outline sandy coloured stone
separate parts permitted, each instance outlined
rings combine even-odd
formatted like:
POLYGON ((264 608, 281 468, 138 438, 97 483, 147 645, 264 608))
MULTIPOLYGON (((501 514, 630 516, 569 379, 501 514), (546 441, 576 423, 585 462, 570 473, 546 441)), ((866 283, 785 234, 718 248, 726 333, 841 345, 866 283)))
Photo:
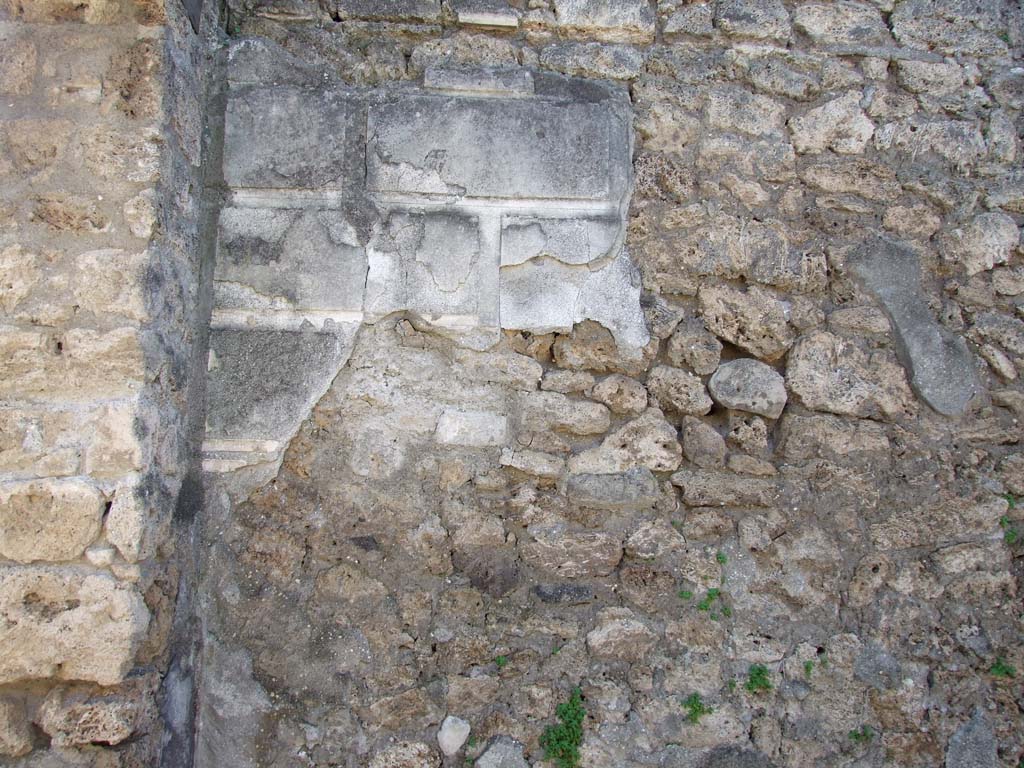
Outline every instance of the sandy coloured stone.
POLYGON ((876 46, 891 43, 889 31, 878 9, 872 4, 858 0, 840 0, 836 2, 817 2, 803 3, 794 10, 794 26, 818 43, 829 45, 847 45, 876 46))
POLYGON ((744 37, 783 41, 790 37, 790 18, 781 0, 722 0, 715 4, 714 25, 731 37, 744 37))
POLYGON ((403 742, 376 753, 370 762, 368 768, 439 768, 441 760, 434 750, 424 743, 416 742, 403 742))
POLYGON ((783 134, 786 109, 783 105, 763 95, 752 93, 736 86, 723 86, 714 89, 708 94, 705 108, 707 121, 711 128, 728 131, 736 131, 753 136, 779 136, 783 134))
POLYGON ((648 42, 653 41, 655 32, 655 22, 654 15, 649 5, 641 0, 554 0, 553 7, 559 27, 578 32, 597 36, 603 40, 648 42))
POLYGON ((824 331, 815 331, 799 340, 790 353, 787 361, 786 382, 788 390, 796 395, 804 406, 812 410, 825 411, 841 415, 895 420, 916 413, 916 402, 908 385, 904 371, 892 356, 879 353, 869 356, 852 343, 824 331))
POLYGON ((670 362, 677 367, 689 366, 696 374, 705 375, 713 373, 719 365, 722 349, 722 344, 714 335, 708 331, 701 320, 694 318, 680 324, 669 339, 666 353, 670 362))
POLYGON ((965 226, 947 233, 943 238, 943 249, 948 259, 963 264, 965 270, 968 275, 974 275, 991 269, 998 264, 1005 264, 1020 242, 1020 232, 1014 220, 1006 214, 995 212, 978 214, 965 226))
POLYGON ((165 543, 170 533, 171 516, 159 503, 147 498, 144 479, 139 476, 133 476, 118 485, 114 493, 114 497, 104 520, 105 537, 128 563, 140 562, 155 556, 161 544, 165 543))
POLYGON ((605 576, 612 573, 621 560, 623 549, 621 539, 609 533, 598 531, 575 531, 562 522, 533 524, 528 529, 529 539, 520 544, 521 555, 526 562, 553 575, 569 579, 605 576))
POLYGON ((683 420, 682 435, 683 453, 687 461, 700 467, 708 469, 722 466, 726 455, 726 447, 725 440, 716 429, 702 420, 694 417, 687 417, 683 420))
POLYGON ((971 120, 955 120, 933 119, 919 114, 907 119, 882 125, 874 134, 874 147, 881 152, 891 152, 894 157, 915 157, 931 155, 959 170, 965 169, 985 156, 988 148, 979 123, 971 120))
POLYGON ((28 39, 19 39, 16 32, 2 31, 0 35, 0 45, 4 50, 4 54, 0 59, 0 93, 16 95, 27 95, 32 92, 38 55, 36 44, 28 39))
POLYGON ((614 511, 624 511, 637 510, 653 507, 661 497, 657 481, 649 469, 637 468, 622 473, 600 474, 575 474, 568 477, 566 483, 566 494, 573 503, 590 508, 614 511))
POLYGON ((682 450, 677 438, 676 430, 666 421, 662 412, 656 408, 649 408, 644 414, 628 422, 607 436, 600 446, 585 451, 572 457, 568 462, 569 472, 601 474, 624 471, 637 467, 645 467, 653 471, 671 471, 678 467, 682 456, 682 450))
POLYGON ((673 485, 681 488, 684 503, 689 506, 771 506, 777 495, 777 485, 771 481, 736 476, 724 471, 683 469, 673 474, 670 479, 673 485))
POLYGON ((698 377, 686 371, 668 366, 661 365, 656 367, 649 373, 646 384, 648 391, 662 409, 685 415, 705 415, 711 410, 713 403, 706 390, 703 381, 698 377))
POLYGON ((745 292, 725 285, 709 285, 701 288, 698 297, 701 314, 708 329, 717 336, 744 349, 759 358, 770 361, 778 359, 788 350, 795 340, 795 335, 788 322, 785 305, 769 291, 758 286, 750 286, 745 292))
POLYGON ((622 608, 606 608, 599 613, 597 627, 586 635, 587 649, 597 658, 603 660, 641 662, 657 641, 657 636, 628 609, 622 608))
POLYGON ((437 442, 442 444, 480 447, 485 446, 501 445, 506 442, 508 434, 507 416, 492 412, 455 409, 448 409, 443 412, 438 420, 434 437, 437 442))
POLYGON ((24 566, 0 568, 0 615, 7 628, 0 636, 0 684, 51 678, 92 681, 105 686, 121 682, 134 662, 136 652, 149 624, 150 616, 142 597, 132 585, 116 581, 110 574, 77 567, 24 566))
POLYGON ((24 702, 16 698, 4 696, 0 698, 0 756, 13 757, 18 757, 31 751, 33 747, 33 738, 31 726, 28 719, 24 702))
POLYGON ((502 451, 500 463, 504 467, 508 467, 530 475, 544 479, 551 480, 561 477, 565 470, 566 462, 562 457, 539 451, 519 448, 506 448, 502 451))
POLYGON ((603 379, 593 387, 592 394, 594 398, 607 406, 613 413, 622 415, 637 416, 646 409, 648 402, 648 393, 643 384, 636 380, 619 374, 613 374, 603 379))
POLYGON ((96 691, 90 688, 61 686, 52 690, 47 696, 37 716, 37 721, 42 729, 51 737, 53 744, 62 747, 80 747, 96 743, 113 745, 123 742, 133 734, 147 705, 145 698, 150 692, 139 686, 131 686, 122 690, 96 691))
POLYGON ((839 154, 861 154, 873 135, 875 126, 861 108, 861 93, 852 91, 788 121, 795 152, 802 154, 818 154, 829 148, 839 154))
POLYGON ((592 435, 605 433, 610 425, 610 413, 608 408, 602 404, 576 399, 554 392, 531 392, 521 394, 518 400, 518 416, 521 430, 542 432, 550 430, 578 435, 592 435))
POLYGON ((868 420, 849 420, 827 415, 813 415, 807 416, 787 414, 780 423, 778 446, 783 456, 790 461, 799 461, 819 458, 831 458, 846 462, 865 459, 884 460, 888 455, 890 444, 884 426, 868 420))
POLYGON ((0 485, 0 556, 21 563, 40 561, 65 561, 77 559, 99 533, 105 502, 104 497, 96 487, 80 480, 36 480, 27 482, 10 482, 0 485))

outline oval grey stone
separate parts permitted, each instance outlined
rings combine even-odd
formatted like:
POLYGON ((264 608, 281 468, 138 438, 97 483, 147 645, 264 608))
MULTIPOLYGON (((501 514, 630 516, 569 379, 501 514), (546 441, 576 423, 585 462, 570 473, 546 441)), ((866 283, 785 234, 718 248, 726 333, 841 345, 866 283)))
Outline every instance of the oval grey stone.
POLYGON ((771 367, 757 360, 745 358, 722 364, 710 379, 708 387, 711 395, 716 402, 728 408, 753 413, 771 418, 779 418, 787 401, 787 395, 784 378, 771 367))

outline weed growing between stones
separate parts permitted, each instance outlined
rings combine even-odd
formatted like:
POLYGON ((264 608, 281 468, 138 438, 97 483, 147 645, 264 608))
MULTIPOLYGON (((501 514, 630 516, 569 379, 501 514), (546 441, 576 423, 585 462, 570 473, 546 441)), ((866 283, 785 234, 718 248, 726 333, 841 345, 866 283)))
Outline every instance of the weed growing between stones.
POLYGON ((803 668, 805 676, 809 679, 811 679, 814 668, 814 661, 808 660, 804 662, 803 668))
POLYGON ((993 665, 989 668, 989 673, 995 677, 1004 678, 1016 678, 1016 669, 1011 665, 1005 661, 1004 657, 998 657, 993 665))
POLYGON ((500 655, 494 658, 494 662, 500 671, 502 669, 508 664, 508 657, 504 655, 500 655))
POLYGON ((858 729, 851 730, 848 735, 850 740, 856 744, 868 744, 874 739, 874 730, 868 725, 864 724, 858 729))
POLYGON ((773 689, 767 668, 764 665, 756 664, 749 667, 748 679, 744 686, 746 690, 752 693, 756 693, 760 691, 768 691, 773 689))
MULTIPOLYGON (((1004 515, 1000 517, 999 524, 1004 533, 1003 539, 1007 545, 1012 546, 1021 540, 1021 532, 1015 527, 1011 523, 1008 517, 1004 515)), ((1013 498, 1009 493, 1006 497, 1008 500, 1013 498)), ((1014 508, 1015 504, 1011 502, 1010 509, 1014 508)))
POLYGON ((693 693, 684 700, 683 705, 687 710, 687 721, 692 724, 698 724, 701 716, 713 713, 714 709, 704 704, 699 693, 693 693))
POLYGON ((580 759, 579 749, 582 739, 582 727, 586 712, 583 706, 581 690, 577 686, 568 701, 558 705, 555 712, 561 724, 547 727, 541 737, 540 742, 545 751, 545 760, 555 760, 558 768, 578 768, 580 759))

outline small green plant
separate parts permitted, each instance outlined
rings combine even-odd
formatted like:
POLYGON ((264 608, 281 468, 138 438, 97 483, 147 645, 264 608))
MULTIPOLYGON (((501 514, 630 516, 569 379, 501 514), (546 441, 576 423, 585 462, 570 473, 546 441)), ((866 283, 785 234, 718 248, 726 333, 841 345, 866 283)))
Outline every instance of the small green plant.
POLYGON ((693 592, 690 590, 684 590, 686 589, 678 591, 678 598, 685 600, 691 600, 693 597, 693 592))
POLYGON ((848 735, 851 741, 857 744, 866 744, 871 742, 874 737, 874 730, 869 726, 865 724, 858 729, 851 730, 848 735))
POLYGON ((727 686, 730 692, 734 692, 736 687, 737 683, 736 679, 730 678, 727 682, 727 686))
POLYGON ((476 736, 471 735, 467 741, 466 744, 467 749, 474 749, 477 744, 476 736))
POLYGON ((727 563, 728 559, 725 553, 719 551, 715 558, 718 564, 723 565, 727 563))
POLYGON ((804 662, 803 667, 805 676, 809 679, 811 678, 813 673, 814 667, 814 660, 808 660, 804 662))
POLYGON ((560 704, 556 707, 556 715, 560 721, 560 725, 549 725, 541 735, 540 744, 545 750, 545 760, 555 760, 558 768, 578 768, 580 759, 579 749, 582 739, 582 727, 586 712, 583 706, 581 690, 577 687, 567 702, 560 704))
POLYGON ((732 616, 732 611, 731 607, 727 604, 723 603, 722 605, 721 612, 724 617, 729 618, 732 616))
POLYGON ((710 588, 703 599, 697 604, 697 609, 701 611, 709 611, 714 601, 720 597, 721 590, 717 588, 710 588))
POLYGON ((750 667, 748 673, 748 679, 744 686, 747 691, 753 693, 772 690, 772 685, 767 668, 764 665, 756 664, 750 667))
POLYGON ((560 646, 554 646, 551 652, 552 657, 553 656, 558 655, 560 651, 561 651, 563 646, 558 645, 560 646))
POLYGON ((499 670, 504 668, 509 662, 508 657, 504 655, 500 655, 494 658, 494 662, 499 670))
POLYGON ((1011 493, 1007 492, 1002 497, 1007 501, 1009 510, 1015 509, 1018 503, 1019 499, 1011 493))
POLYGON ((1006 661, 1003 657, 998 657, 993 665, 990 667, 989 672, 992 676, 1003 678, 1016 678, 1016 671, 1014 667, 1008 663, 1006 661))
MULTIPOLYGON (((1016 527, 1012 525, 1008 517, 1004 515, 1000 519, 999 523, 1004 533, 1004 540, 1006 544, 1012 546, 1022 539, 1022 534, 1016 527)), ((1011 495, 1007 494, 1008 498, 1011 495)))
POLYGON ((698 724, 701 716, 713 713, 714 709, 704 704, 699 693, 693 693, 684 700, 683 705, 687 711, 687 720, 692 724, 698 724))

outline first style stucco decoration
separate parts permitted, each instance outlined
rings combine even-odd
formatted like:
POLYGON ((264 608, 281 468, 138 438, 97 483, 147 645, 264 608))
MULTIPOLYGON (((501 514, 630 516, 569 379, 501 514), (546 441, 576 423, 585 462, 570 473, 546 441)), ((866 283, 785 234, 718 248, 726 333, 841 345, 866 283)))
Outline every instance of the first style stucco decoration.
POLYGON ((496 343, 503 328, 541 333, 571 330, 575 323, 593 319, 610 330, 625 355, 637 355, 649 338, 640 304, 640 277, 624 248, 626 213, 632 188, 632 112, 627 93, 614 86, 522 70, 430 68, 419 86, 368 90, 325 84, 320 73, 282 65, 288 55, 265 42, 239 41, 230 53, 224 176, 231 192, 220 222, 210 360, 206 467, 219 472, 257 464, 275 467, 284 446, 347 359, 358 327, 401 311, 464 344, 481 350, 496 343), (303 375, 296 381, 296 361, 307 357, 315 363, 298 366, 303 375))

